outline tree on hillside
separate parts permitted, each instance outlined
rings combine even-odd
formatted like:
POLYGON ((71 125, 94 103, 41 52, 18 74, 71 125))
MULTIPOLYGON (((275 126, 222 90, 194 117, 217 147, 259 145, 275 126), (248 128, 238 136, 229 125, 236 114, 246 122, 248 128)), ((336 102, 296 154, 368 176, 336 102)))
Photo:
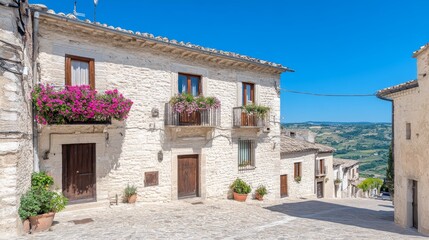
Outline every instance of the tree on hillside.
POLYGON ((392 144, 389 149, 388 159, 387 164, 386 175, 386 179, 385 184, 391 194, 392 198, 393 197, 394 191, 394 164, 393 153, 392 144))
POLYGON ((368 196, 368 193, 370 190, 377 189, 377 192, 380 192, 380 189, 383 184, 383 180, 376 178, 366 178, 366 179, 361 182, 361 183, 356 186, 363 191, 366 197, 368 196))

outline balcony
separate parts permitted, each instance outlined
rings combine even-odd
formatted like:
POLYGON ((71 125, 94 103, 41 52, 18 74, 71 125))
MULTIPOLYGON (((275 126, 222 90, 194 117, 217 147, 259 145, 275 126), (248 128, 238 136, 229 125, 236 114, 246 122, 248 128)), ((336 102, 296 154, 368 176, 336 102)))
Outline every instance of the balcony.
POLYGON ((233 110, 233 127, 240 128, 263 128, 268 126, 267 116, 270 114, 266 114, 263 116, 261 116, 255 113, 249 113, 245 111, 244 111, 242 107, 234 107, 233 110))
POLYGON ((317 177, 321 177, 326 176, 326 166, 318 166, 320 165, 316 166, 315 175, 317 177))
POLYGON ((180 113, 173 111, 172 107, 169 103, 165 103, 165 127, 194 127, 213 128, 220 125, 220 108, 216 109, 198 110, 190 114, 186 113, 180 113))

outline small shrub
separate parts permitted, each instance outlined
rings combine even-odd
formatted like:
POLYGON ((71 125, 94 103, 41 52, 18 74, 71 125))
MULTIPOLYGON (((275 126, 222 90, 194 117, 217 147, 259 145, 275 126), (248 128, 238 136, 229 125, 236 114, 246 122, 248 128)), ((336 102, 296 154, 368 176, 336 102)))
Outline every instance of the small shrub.
POLYGON ((63 196, 63 195, 56 192, 41 188, 42 189, 32 189, 25 194, 21 198, 20 206, 18 211, 20 218, 24 220, 29 217, 47 213, 52 212, 58 212, 63 210, 68 203, 68 199, 63 196))
POLYGON ((128 198, 132 196, 133 195, 137 194, 137 187, 136 187, 133 185, 131 186, 128 184, 124 191, 124 194, 126 198, 128 198))
POLYGON ((36 189, 34 190, 40 189, 44 189, 46 190, 54 184, 54 181, 52 177, 48 175, 44 172, 33 172, 32 175, 31 179, 31 183, 32 189, 36 189))
POLYGON ((340 184, 342 181, 342 180, 338 178, 334 180, 335 185, 336 184, 340 184))
POLYGON ((245 182, 239 178, 238 178, 231 184, 230 188, 236 193, 241 194, 247 194, 251 192, 251 187, 245 182))
POLYGON ((261 196, 263 196, 267 194, 268 192, 265 186, 263 185, 259 185, 261 186, 257 186, 259 187, 255 190, 256 192, 257 193, 261 196))
POLYGON ((298 176, 294 178, 295 182, 300 183, 301 181, 301 176, 298 176))
POLYGON ((20 206, 18 212, 20 218, 24 220, 30 217, 51 212, 58 212, 63 210, 68 203, 68 199, 61 194, 48 189, 54 184, 53 178, 42 171, 38 173, 33 173, 31 180, 31 188, 28 192, 21 196, 20 202, 20 206))

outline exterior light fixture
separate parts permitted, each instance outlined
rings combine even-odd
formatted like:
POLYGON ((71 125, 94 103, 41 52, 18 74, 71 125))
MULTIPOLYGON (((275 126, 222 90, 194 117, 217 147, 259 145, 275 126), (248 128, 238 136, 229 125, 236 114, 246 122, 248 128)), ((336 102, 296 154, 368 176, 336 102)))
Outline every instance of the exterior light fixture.
POLYGON ((160 150, 157 155, 158 155, 158 161, 161 162, 163 161, 163 154, 162 150, 160 150))

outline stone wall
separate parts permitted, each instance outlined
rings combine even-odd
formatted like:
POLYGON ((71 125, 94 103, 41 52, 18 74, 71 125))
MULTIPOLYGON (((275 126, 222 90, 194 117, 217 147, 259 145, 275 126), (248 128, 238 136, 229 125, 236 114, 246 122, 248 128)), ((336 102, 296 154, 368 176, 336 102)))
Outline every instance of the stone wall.
POLYGON ((315 151, 309 151, 307 152, 295 153, 281 154, 281 168, 280 175, 288 175, 287 179, 288 191, 288 197, 295 198, 315 196, 315 151), (294 180, 294 163, 301 162, 302 170, 302 175, 301 180, 299 183, 294 180))
POLYGON ((335 188, 334 183, 335 177, 334 179, 333 160, 333 153, 318 153, 316 157, 316 160, 324 159, 326 168, 326 174, 324 178, 323 177, 324 187, 323 194, 324 192, 324 198, 334 198, 335 196, 335 188))
MULTIPOLYGON (((29 99, 29 93, 32 82, 31 53, 32 55, 32 26, 28 16, 22 15, 25 31, 22 35, 18 32, 18 26, 23 27, 17 20, 19 18, 18 9, 0 5, 0 58, 0 108, 0 232, 2 237, 9 235, 15 235, 23 227, 17 213, 20 197, 29 187, 33 163, 32 124, 31 105, 29 99)), ((12 1, 7 0, 2 2, 8 4, 17 5, 12 1)))
POLYGON ((395 192, 394 196, 395 208, 395 222, 404 227, 412 227, 412 180, 418 181, 418 231, 429 235, 429 205, 425 203, 429 202, 429 163, 427 159, 429 158, 429 150, 428 146, 429 138, 429 85, 428 74, 429 66, 428 62, 429 56, 429 51, 426 49, 417 56, 417 70, 419 87, 393 94, 394 104, 394 149, 395 171, 395 192), (406 123, 411 123, 411 139, 406 140, 406 123))
POLYGON ((279 166, 280 156, 279 143, 280 127, 279 123, 280 109, 280 99, 274 86, 275 81, 279 82, 279 75, 216 65, 218 64, 195 59, 186 60, 178 56, 147 48, 139 47, 130 44, 63 29, 41 24, 40 29, 40 49, 37 61, 40 65, 40 82, 63 86, 65 82, 64 63, 66 54, 95 58, 96 90, 116 89, 135 102, 128 118, 125 122, 115 122, 107 126, 39 126, 41 168, 53 175, 57 183, 61 183, 61 154, 59 145, 72 142, 95 142, 97 146, 97 202, 121 193, 128 183, 137 185, 139 192, 138 201, 169 201, 177 198, 177 156, 185 154, 200 154, 200 195, 204 198, 227 198, 228 187, 235 178, 239 177, 249 182, 254 189, 260 184, 266 185, 269 191, 267 198, 279 197, 279 166), (213 130, 199 129, 178 131, 164 126, 164 106, 177 91, 177 77, 179 72, 201 75, 204 96, 217 96, 222 101, 221 114, 221 125, 213 130), (256 83, 257 102, 270 107, 271 130, 267 133, 250 129, 232 129, 232 108, 240 104, 239 90, 243 81, 256 83), (237 152, 237 142, 239 138, 256 140, 256 168, 245 172, 238 172, 237 152), (148 171, 159 171, 159 186, 144 187, 144 173, 148 171), (151 112, 153 108, 159 109, 160 117, 152 117, 151 112), (158 154, 162 150, 164 160, 158 161, 158 154))

